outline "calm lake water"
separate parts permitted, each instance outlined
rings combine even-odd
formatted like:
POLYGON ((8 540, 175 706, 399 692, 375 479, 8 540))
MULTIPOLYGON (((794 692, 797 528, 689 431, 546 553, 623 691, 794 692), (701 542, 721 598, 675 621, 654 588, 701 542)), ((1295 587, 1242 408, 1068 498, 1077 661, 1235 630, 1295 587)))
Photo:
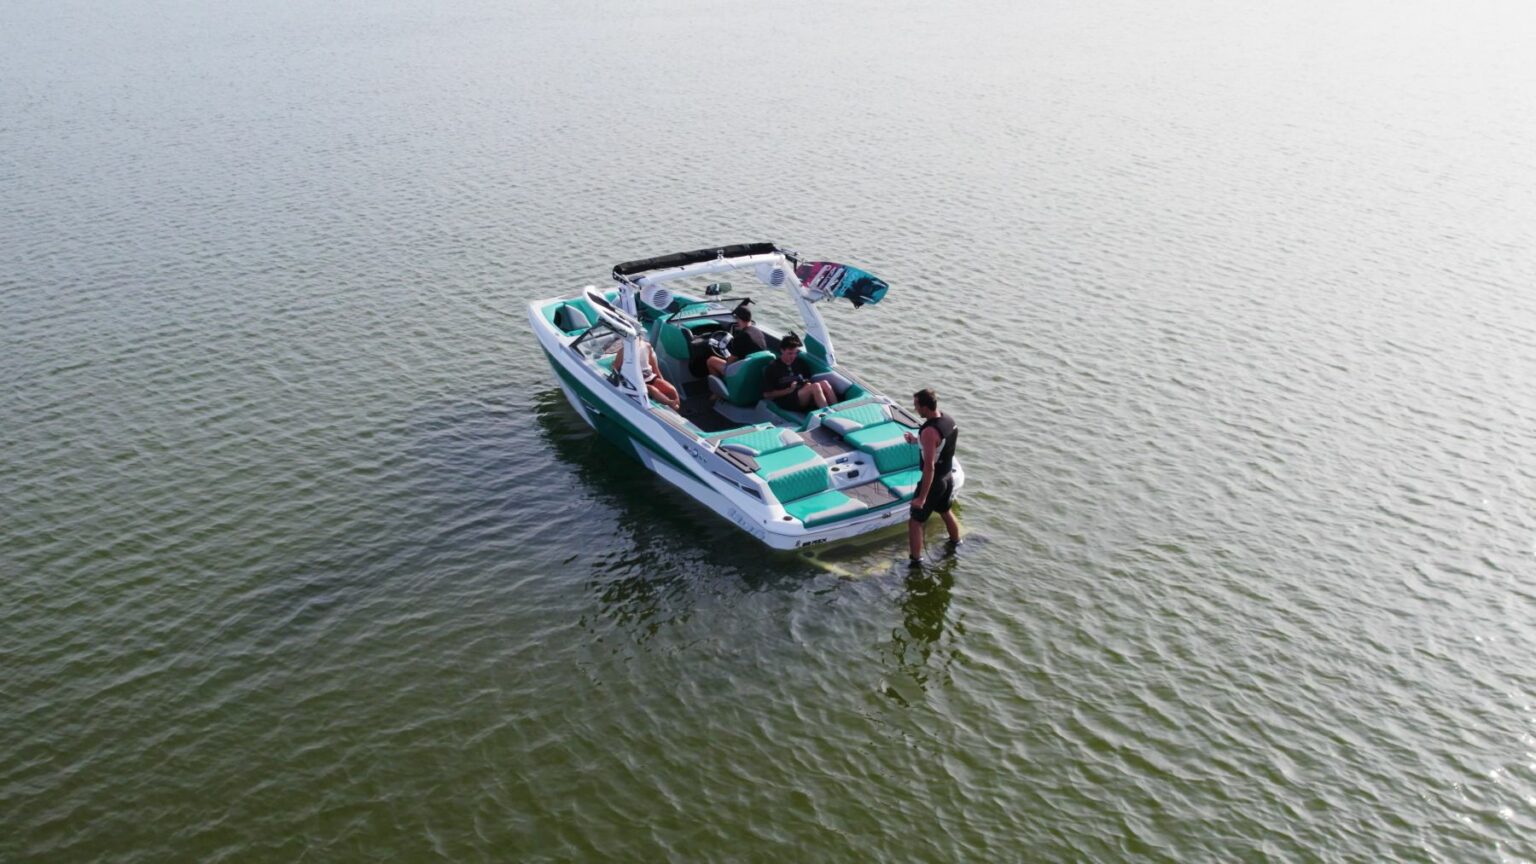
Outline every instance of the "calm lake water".
POLYGON ((62 3, 10 0, 0 18, 0 861, 676 860, 681 861, 1531 861, 1536 856, 1536 7, 1524 2, 825 3, 739 2, 62 3), (887 393, 933 386, 964 428, 966 546, 909 573, 899 535, 851 555, 852 580, 763 547, 620 456, 566 406, 524 320, 526 301, 601 282, 617 260, 761 239, 871 269, 894 286, 880 307, 828 310, 843 360, 887 393))

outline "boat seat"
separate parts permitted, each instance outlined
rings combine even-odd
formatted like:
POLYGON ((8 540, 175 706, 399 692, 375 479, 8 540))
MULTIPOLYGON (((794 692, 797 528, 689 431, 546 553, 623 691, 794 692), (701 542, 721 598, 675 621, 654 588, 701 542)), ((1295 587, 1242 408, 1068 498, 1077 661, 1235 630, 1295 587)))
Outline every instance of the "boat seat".
POLYGON ((809 527, 838 519, 850 514, 868 510, 868 505, 835 490, 829 490, 824 492, 802 498, 784 505, 786 512, 809 527))
POLYGON ((764 370, 775 356, 769 351, 760 351, 727 365, 722 376, 710 376, 710 388, 723 400, 740 407, 752 407, 762 399, 764 370))
POLYGON ((575 301, 568 301, 558 306, 554 311, 552 323, 566 335, 570 335, 589 329, 595 319, 575 301))
POLYGON ((882 475, 915 467, 919 464, 921 451, 917 444, 905 442, 904 435, 912 430, 899 423, 888 421, 859 429, 844 436, 845 441, 856 448, 871 455, 878 470, 882 475))
POLYGON ((655 346, 657 350, 657 356, 663 376, 670 382, 679 386, 693 377, 689 369, 690 351, 688 333, 680 326, 671 322, 668 318, 663 318, 655 327, 655 346))
POLYGON ((759 468, 755 473, 766 481, 775 497, 781 502, 789 502, 825 491, 830 487, 830 472, 824 459, 809 447, 804 444, 766 454, 757 460, 759 468))
POLYGON ((868 509, 868 505, 830 488, 830 473, 825 460, 809 447, 800 445, 766 454, 758 458, 757 474, 765 480, 788 514, 809 527, 838 519, 868 509))
POLYGON ((801 437, 792 430, 765 423, 742 430, 736 430, 714 437, 719 448, 744 454, 755 458, 802 443, 801 437))
POLYGON ((831 406, 821 413, 823 427, 831 430, 841 436, 845 436, 860 429, 882 423, 892 419, 891 404, 876 400, 870 399, 850 401, 831 406))
POLYGON ((913 468, 886 474, 880 476, 880 482, 899 500, 908 500, 914 497, 915 491, 921 480, 922 473, 920 468, 913 468))

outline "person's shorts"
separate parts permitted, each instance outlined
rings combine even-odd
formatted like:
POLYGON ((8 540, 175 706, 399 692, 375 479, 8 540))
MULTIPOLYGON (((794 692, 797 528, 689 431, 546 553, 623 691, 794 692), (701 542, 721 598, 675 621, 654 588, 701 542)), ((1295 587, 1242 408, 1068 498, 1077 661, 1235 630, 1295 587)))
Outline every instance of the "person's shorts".
POLYGON ((925 507, 919 508, 914 505, 910 507, 910 518, 920 523, 925 523, 932 513, 946 513, 951 509, 953 490, 953 476, 946 476, 934 481, 925 500, 925 507))
POLYGON ((803 410, 799 398, 800 386, 793 391, 772 401, 779 407, 789 411, 798 412, 803 410))

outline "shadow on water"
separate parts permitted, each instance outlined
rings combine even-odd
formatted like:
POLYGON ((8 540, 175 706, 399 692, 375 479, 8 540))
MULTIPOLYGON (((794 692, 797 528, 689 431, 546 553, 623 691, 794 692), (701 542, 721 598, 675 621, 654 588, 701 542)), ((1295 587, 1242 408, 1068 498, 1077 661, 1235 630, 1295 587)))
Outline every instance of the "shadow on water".
POLYGON ((597 600, 598 618, 583 625, 619 627, 644 643, 667 625, 686 621, 701 602, 735 603, 756 592, 832 591, 844 579, 872 580, 886 597, 891 586, 902 584, 901 620, 887 651, 920 687, 932 679, 931 661, 944 636, 956 560, 934 556, 922 569, 908 571, 903 527, 869 536, 856 543, 816 548, 813 555, 769 549, 649 471, 586 424, 569 405, 558 386, 528 391, 504 391, 428 405, 418 412, 393 470, 395 490, 381 490, 381 526, 389 529, 360 560, 356 551, 337 550, 349 560, 327 562, 331 571, 414 574, 406 578, 419 587, 422 580, 475 580, 496 592, 531 575, 545 585, 579 579, 597 600))
POLYGON ((583 515, 581 550, 569 558, 566 566, 583 569, 602 606, 604 617, 632 632, 641 642, 651 637, 666 623, 686 620, 701 597, 772 590, 799 590, 823 573, 794 553, 769 549, 649 471, 580 420, 557 387, 535 393, 533 411, 544 444, 559 464, 574 473, 574 480, 585 497, 595 504, 583 515))

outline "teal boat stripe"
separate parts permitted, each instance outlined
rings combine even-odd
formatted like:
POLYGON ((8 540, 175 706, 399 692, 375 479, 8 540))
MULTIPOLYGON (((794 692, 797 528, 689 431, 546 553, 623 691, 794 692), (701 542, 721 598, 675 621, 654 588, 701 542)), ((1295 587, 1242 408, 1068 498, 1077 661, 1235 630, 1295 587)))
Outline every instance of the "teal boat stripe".
POLYGON ((588 387, 557 362, 545 348, 546 358, 551 366, 561 378, 584 398, 603 408, 605 417, 622 427, 630 436, 634 443, 644 446, 648 451, 697 480, 712 488, 712 484, 693 468, 681 462, 670 454, 655 447, 648 436, 617 412, 608 410, 605 403, 588 387))

